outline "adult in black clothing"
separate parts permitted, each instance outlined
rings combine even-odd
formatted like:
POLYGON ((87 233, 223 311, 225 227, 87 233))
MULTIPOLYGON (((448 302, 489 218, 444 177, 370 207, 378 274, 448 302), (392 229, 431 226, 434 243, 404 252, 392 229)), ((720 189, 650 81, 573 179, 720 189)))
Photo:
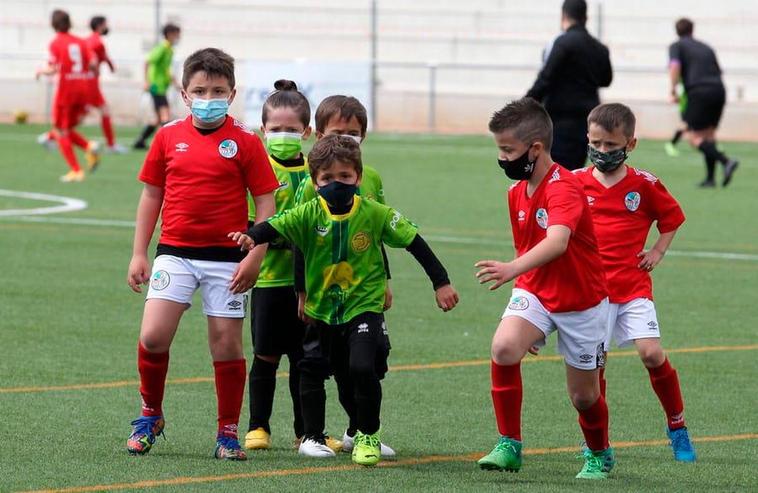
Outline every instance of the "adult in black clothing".
POLYGON ((720 162, 724 167, 723 186, 728 185, 739 163, 718 150, 716 143, 716 131, 721 118, 726 99, 726 95, 721 76, 721 71, 714 50, 707 45, 693 38, 693 22, 685 17, 676 22, 675 27, 679 40, 669 46, 669 74, 671 83, 670 100, 677 104, 679 99, 675 88, 681 78, 687 95, 687 106, 682 116, 688 127, 688 138, 691 145, 696 148, 704 155, 707 173, 705 180, 699 185, 703 187, 715 187, 715 163, 720 162))
POLYGON ((588 143, 587 134, 587 118, 591 110, 600 103, 598 89, 609 86, 612 80, 612 70, 608 48, 589 34, 585 26, 587 18, 587 3, 583 0, 565 0, 562 6, 561 28, 565 32, 557 37, 545 53, 543 66, 536 80, 526 95, 543 103, 553 122, 554 139, 551 154, 556 162, 569 169, 575 169, 583 167, 586 160, 588 143))

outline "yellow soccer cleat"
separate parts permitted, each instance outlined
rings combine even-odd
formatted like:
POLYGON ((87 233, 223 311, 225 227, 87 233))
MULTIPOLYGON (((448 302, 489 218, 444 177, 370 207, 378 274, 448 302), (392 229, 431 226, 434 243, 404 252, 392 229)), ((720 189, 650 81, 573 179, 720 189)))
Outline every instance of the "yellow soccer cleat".
POLYGON ((89 171, 94 172, 99 165, 101 152, 100 145, 95 141, 90 141, 87 148, 85 152, 85 157, 89 171))
POLYGON ((60 177, 60 182, 82 182, 85 178, 85 173, 81 170, 77 171, 73 171, 73 170, 60 177))
POLYGON ((271 435, 261 427, 260 427, 248 432, 245 437, 245 448, 249 450, 265 450, 271 448, 271 435))
POLYGON ((341 452, 343 447, 343 442, 330 436, 326 436, 325 440, 326 444, 331 450, 335 452, 335 454, 341 452))

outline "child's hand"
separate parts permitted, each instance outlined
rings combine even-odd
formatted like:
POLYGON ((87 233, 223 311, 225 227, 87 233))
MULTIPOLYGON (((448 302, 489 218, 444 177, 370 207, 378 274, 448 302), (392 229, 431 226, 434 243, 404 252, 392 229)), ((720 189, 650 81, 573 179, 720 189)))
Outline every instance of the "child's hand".
POLYGON ((257 280, 260 268, 260 260, 255 258, 253 255, 247 255, 239 264, 233 275, 230 287, 230 291, 235 294, 242 293, 252 288, 257 280))
POLYGON ((128 268, 127 283, 132 290, 137 293, 142 293, 141 285, 147 284, 150 278, 150 267, 148 259, 145 255, 134 255, 131 260, 128 268))
POLYGON ((393 300, 393 293, 388 281, 386 286, 385 295, 385 299, 383 309, 384 311, 388 311, 392 306, 393 300))
POLYGON ((452 310, 457 304, 459 300, 459 296, 456 290, 449 284, 448 284, 439 288, 435 291, 435 295, 438 307, 442 309, 445 312, 452 310))
POLYGON ((305 314, 305 310, 306 292, 298 292, 298 318, 302 321, 307 324, 312 324, 313 320, 305 314))
POLYGON ((488 288, 493 291, 513 279, 517 276, 516 272, 511 262, 501 262, 493 260, 484 260, 476 263, 475 266, 481 269, 475 274, 480 284, 484 284, 491 281, 496 281, 488 288))
POLYGON ((648 272, 652 271, 660 262, 665 254, 654 248, 653 248, 648 251, 642 251, 638 253, 637 258, 642 257, 642 259, 638 265, 639 268, 648 272))
POLYGON ((529 348, 528 352, 533 355, 538 355, 539 353, 540 347, 535 345, 529 348))
POLYGON ((242 251, 246 251, 252 250, 255 245, 251 237, 244 233, 240 232, 235 232, 227 234, 227 236, 241 246, 242 251))

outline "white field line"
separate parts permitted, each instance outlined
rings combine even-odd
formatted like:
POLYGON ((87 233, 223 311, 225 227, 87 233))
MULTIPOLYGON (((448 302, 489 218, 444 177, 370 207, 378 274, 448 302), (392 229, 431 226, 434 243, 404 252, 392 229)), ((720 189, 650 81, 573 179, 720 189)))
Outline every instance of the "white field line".
POLYGON ((60 205, 36 208, 18 209, 10 209, 0 210, 0 217, 19 216, 26 216, 43 215, 83 210, 88 206, 87 202, 82 200, 68 197, 19 191, 0 189, 0 196, 12 197, 17 198, 58 203, 60 205))
MULTIPOLYGON (((56 217, 46 217, 18 215, 12 218, 15 221, 45 223, 70 224, 90 226, 135 228, 134 221, 100 219, 56 217)), ((753 262, 758 261, 758 254, 752 254, 729 252, 689 251, 668 250, 667 255, 680 257, 701 258, 724 260, 733 260, 753 262)), ((424 238, 432 242, 469 245, 503 246, 504 242, 489 238, 463 237, 444 235, 424 235, 424 238)), ((6 215, 4 211, 0 211, 0 216, 6 215)))

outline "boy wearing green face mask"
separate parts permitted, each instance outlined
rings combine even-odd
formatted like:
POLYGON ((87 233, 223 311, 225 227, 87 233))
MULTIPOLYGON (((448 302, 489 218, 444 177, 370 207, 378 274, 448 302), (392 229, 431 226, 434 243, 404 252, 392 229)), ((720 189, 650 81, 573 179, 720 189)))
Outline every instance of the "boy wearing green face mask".
MULTIPOLYGON (((302 417, 299 388, 300 374, 297 366, 303 351, 304 323, 297 317, 297 300, 294 284, 292 246, 283 239, 272 243, 261 266, 257 282, 252 292, 251 331, 254 348, 254 357, 249 376, 249 399, 250 413, 249 430, 245 438, 245 447, 251 450, 271 448, 271 431, 269 423, 272 412, 277 370, 282 355, 287 355, 289 362, 289 384, 293 407, 296 447, 303 435, 302 417)), ((295 192, 300 184, 309 179, 307 162, 302 152, 302 142, 311 135, 309 103, 293 81, 277 80, 263 107, 261 131, 264 135, 271 166, 279 183, 275 196, 277 214, 295 206, 295 192)), ((248 200, 250 224, 255 216, 255 202, 248 200)), ((330 439, 328 444, 338 452, 341 446, 338 441, 330 439)))
MULTIPOLYGON (((350 96, 334 95, 326 98, 319 104, 315 116, 317 141, 328 135, 341 135, 361 144, 366 137, 368 118, 366 109, 359 100, 350 96)), ((357 424, 356 406, 352 397, 353 391, 349 381, 342 381, 336 376, 339 395, 339 400, 349 417, 349 424, 342 438, 343 450, 351 453, 357 424)), ((384 191, 381 175, 373 168, 364 164, 361 183, 356 194, 385 205, 384 191)), ((301 205, 318 196, 312 180, 307 180, 301 183, 296 195, 296 204, 301 205)), ((299 294, 298 313, 303 316, 306 295, 298 259, 297 260, 295 282, 299 294)), ((384 310, 389 310, 392 305, 393 296, 389 281, 391 277, 386 253, 382 247, 387 275, 384 310)), ((395 457, 395 452, 389 445, 381 444, 382 457, 395 457)))

